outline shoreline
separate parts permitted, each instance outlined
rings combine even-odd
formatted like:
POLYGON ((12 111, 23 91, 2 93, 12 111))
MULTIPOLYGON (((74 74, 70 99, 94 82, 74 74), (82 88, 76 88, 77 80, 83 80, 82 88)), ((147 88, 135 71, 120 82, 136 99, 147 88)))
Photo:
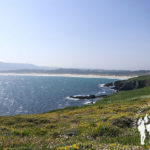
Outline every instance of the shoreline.
POLYGON ((58 77, 71 77, 86 78, 100 78, 115 79, 124 80, 129 79, 134 77, 138 77, 136 76, 121 76, 117 75, 119 76, 115 75, 104 75, 88 74, 48 74, 42 73, 44 74, 40 73, 0 73, 0 76, 43 76, 58 77))

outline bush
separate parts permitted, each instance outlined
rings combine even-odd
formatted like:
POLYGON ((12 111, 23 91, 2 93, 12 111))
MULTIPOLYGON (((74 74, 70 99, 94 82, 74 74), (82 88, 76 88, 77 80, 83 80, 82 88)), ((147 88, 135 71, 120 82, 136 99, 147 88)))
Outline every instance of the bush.
POLYGON ((100 137, 115 137, 119 136, 122 132, 118 127, 108 125, 104 126, 105 125, 101 126, 98 126, 100 127, 93 129, 95 130, 91 130, 91 135, 93 138, 100 137))
POLYGON ((131 118, 127 117, 120 117, 122 118, 118 118, 111 120, 111 123, 116 126, 122 128, 127 128, 125 127, 130 128, 133 126, 133 120, 131 118))

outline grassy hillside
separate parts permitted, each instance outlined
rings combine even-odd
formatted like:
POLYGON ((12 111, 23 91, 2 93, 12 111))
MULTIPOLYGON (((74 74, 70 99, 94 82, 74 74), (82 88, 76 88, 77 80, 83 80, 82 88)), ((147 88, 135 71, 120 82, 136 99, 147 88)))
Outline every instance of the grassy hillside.
MULTIPOLYGON (((21 115, 10 117, 0 117, 0 149, 13 149, 30 150, 28 149, 42 150, 40 149, 47 150, 47 149, 54 150, 56 149, 61 150, 94 150, 98 149, 103 150, 103 149, 110 150, 132 150, 130 149, 136 150, 149 149, 150 147, 148 143, 149 138, 146 139, 146 145, 141 147, 140 142, 140 135, 137 129, 134 125, 136 121, 137 112, 143 107, 144 108, 138 117, 143 116, 147 113, 150 113, 150 105, 148 105, 150 102, 150 86, 146 86, 146 87, 138 89, 127 91, 122 91, 108 96, 98 101, 93 105, 78 107, 72 107, 64 109, 48 112, 48 113, 32 115, 21 115)), ((145 77, 141 77, 137 80, 143 79, 145 77)))

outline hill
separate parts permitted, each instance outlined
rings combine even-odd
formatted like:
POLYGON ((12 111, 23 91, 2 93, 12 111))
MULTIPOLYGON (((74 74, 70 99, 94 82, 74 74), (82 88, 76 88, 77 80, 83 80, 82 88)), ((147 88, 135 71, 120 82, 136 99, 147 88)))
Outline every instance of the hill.
POLYGON ((5 71, 3 72, 7 71, 11 71, 9 72, 16 70, 30 70, 28 71, 32 70, 32 71, 41 69, 42 70, 46 70, 55 69, 57 68, 47 67, 42 67, 31 64, 19 63, 12 63, 0 62, 0 70, 1 72, 5 71))
POLYGON ((39 67, 31 64, 27 64, 15 63, 8 63, 0 62, 0 71, 13 70, 26 69, 39 69, 39 67))
POLYGON ((112 70, 94 69, 83 69, 69 68, 65 68, 47 67, 42 67, 30 64, 12 63, 4 63, 0 62, 0 73, 12 73, 25 74, 29 73, 46 74, 69 74, 86 75, 94 75, 111 76, 137 76, 146 75, 150 74, 150 70, 140 70, 136 71, 124 70, 112 70))
MULTIPOLYGON (((78 107, 69 107, 64 109, 56 110, 42 114, 21 115, 13 116, 8 116, 0 117, 0 133, 0 145, 1 149, 19 149, 23 150, 32 149, 40 150, 41 149, 45 150, 49 149, 54 150, 83 150, 87 149, 92 150, 102 149, 111 150, 132 150, 130 149, 137 150, 149 149, 149 138, 147 134, 146 145, 144 146, 140 146, 140 135, 137 129, 136 124, 138 118, 146 114, 150 114, 150 86, 146 85, 147 86, 140 88, 131 90, 121 91, 105 97, 98 101, 93 105, 89 105, 78 107)), ((140 77, 128 80, 125 82, 131 82, 134 80, 141 81, 145 80, 149 81, 149 76, 140 77)))

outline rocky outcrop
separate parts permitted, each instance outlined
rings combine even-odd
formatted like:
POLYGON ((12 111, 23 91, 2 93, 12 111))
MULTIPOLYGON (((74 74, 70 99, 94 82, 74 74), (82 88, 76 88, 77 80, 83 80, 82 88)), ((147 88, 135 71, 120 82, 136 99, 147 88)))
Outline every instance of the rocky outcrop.
POLYGON ((109 87, 114 86, 114 83, 110 82, 112 83, 107 83, 106 82, 105 87, 109 87))
POLYGON ((117 91, 130 90, 142 88, 149 86, 150 86, 150 76, 140 76, 142 77, 138 77, 127 80, 120 80, 113 83, 109 83, 105 84, 106 87, 110 87, 115 90, 117 91))
POLYGON ((123 81, 116 81, 114 84, 114 89, 117 90, 121 91, 124 90, 131 90, 136 89, 143 88, 147 86, 147 81, 145 80, 135 80, 131 81, 125 81, 127 82, 123 81))
POLYGON ((79 99, 90 99, 101 98, 106 96, 108 95, 89 95, 85 96, 70 96, 70 98, 79 99))

